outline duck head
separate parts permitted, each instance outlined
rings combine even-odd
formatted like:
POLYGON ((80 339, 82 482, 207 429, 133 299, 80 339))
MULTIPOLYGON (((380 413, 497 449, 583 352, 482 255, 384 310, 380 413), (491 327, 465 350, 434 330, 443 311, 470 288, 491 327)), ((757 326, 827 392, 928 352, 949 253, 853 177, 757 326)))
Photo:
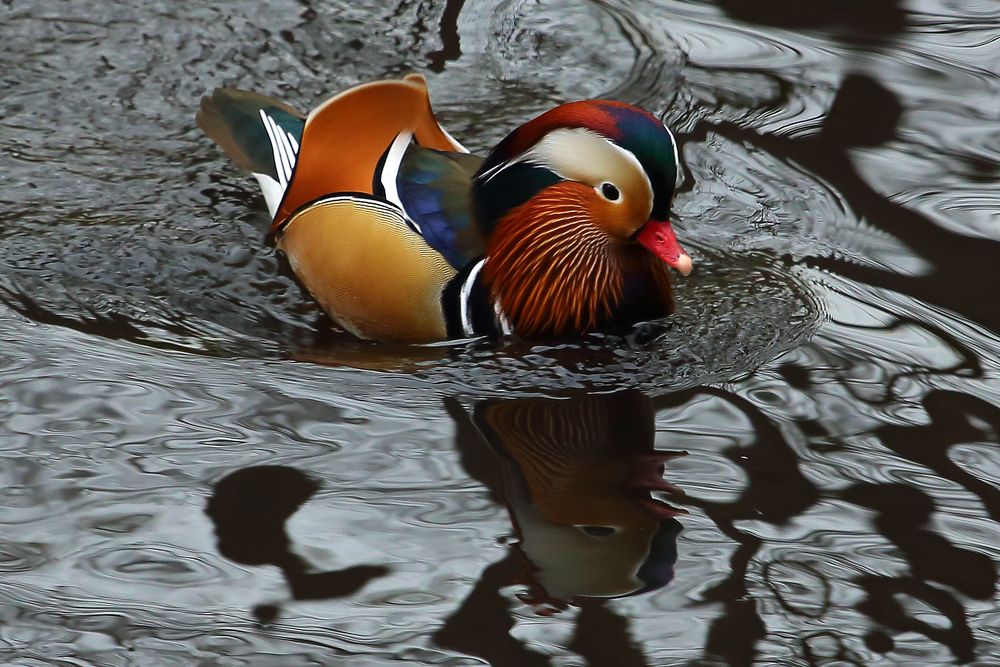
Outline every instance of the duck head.
POLYGON ((673 135, 655 116, 634 106, 615 101, 595 100, 567 103, 549 111, 513 131, 492 151, 476 174, 473 185, 478 218, 490 236, 482 275, 493 299, 518 334, 532 336, 591 331, 609 322, 632 301, 655 301, 661 309, 651 311, 652 316, 671 313, 673 303, 666 265, 686 276, 692 269, 691 257, 680 247, 668 217, 678 169, 678 150, 673 135))

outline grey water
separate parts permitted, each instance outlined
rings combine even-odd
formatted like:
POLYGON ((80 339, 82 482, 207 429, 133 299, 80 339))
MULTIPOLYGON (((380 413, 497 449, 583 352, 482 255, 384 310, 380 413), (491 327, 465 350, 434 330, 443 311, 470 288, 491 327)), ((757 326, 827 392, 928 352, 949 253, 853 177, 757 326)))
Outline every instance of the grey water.
POLYGON ((997 570, 1000 542, 1000 7, 992 0, 783 1, 777 0, 564 0, 332 2, 5 0, 0 7, 0 662, 13 665, 115 665, 492 664, 496 665, 997 664, 1000 660, 997 570), (642 105, 669 123, 680 141, 683 179, 672 213, 697 270, 677 283, 678 314, 621 336, 595 335, 564 343, 466 341, 411 349, 360 342, 334 330, 265 240, 268 218, 259 192, 193 125, 199 98, 221 85, 260 91, 305 110, 348 86, 416 71, 426 75, 439 118, 470 150, 485 152, 516 125, 562 101, 605 96, 642 105))

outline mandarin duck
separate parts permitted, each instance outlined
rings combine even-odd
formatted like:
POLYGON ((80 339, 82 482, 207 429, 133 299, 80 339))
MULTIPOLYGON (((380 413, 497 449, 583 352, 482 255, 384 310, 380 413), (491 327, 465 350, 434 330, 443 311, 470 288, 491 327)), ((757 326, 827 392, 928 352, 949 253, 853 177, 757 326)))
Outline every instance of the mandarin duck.
POLYGON ((236 89, 219 89, 203 100, 196 119, 203 131, 258 180, 273 221, 270 233, 301 283, 335 322, 361 339, 414 343, 478 336, 564 337, 666 316, 674 305, 667 265, 687 276, 692 259, 680 246, 668 218, 678 165, 677 145, 670 131, 652 114, 622 102, 601 100, 571 102, 556 107, 512 131, 483 159, 469 154, 434 118, 424 77, 410 74, 403 79, 362 84, 336 95, 305 116, 278 100, 236 89))

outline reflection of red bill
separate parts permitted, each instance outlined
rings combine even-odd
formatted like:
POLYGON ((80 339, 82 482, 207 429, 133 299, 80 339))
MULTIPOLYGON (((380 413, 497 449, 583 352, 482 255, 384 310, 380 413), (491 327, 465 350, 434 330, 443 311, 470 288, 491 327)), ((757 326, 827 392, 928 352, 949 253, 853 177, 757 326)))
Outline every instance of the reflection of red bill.
POLYGON ((628 456, 629 460, 632 465, 628 475, 623 483, 623 488, 629 497, 655 517, 662 518, 670 518, 680 514, 687 514, 686 510, 675 507, 651 495, 652 492, 657 491, 680 497, 685 495, 681 489, 663 479, 665 461, 687 454, 684 452, 657 452, 649 454, 628 456))
POLYGON ((670 222, 665 220, 659 220, 649 219, 640 229, 635 239, 656 256, 685 276, 689 275, 693 265, 691 257, 682 249, 670 222))
POLYGON ((671 518, 679 515, 689 513, 684 509, 675 507, 665 502, 652 497, 646 498, 633 498, 637 503, 653 516, 662 519, 671 518))

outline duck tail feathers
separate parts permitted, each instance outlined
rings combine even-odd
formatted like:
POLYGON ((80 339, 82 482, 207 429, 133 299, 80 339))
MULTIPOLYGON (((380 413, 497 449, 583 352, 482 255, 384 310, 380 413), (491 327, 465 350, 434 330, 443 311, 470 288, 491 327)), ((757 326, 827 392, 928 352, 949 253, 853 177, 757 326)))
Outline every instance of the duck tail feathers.
POLYGON ((227 88, 220 88, 204 98, 196 115, 197 125, 241 167, 252 173, 260 184, 269 210, 273 216, 279 205, 294 171, 305 121, 305 117, 286 104, 260 94, 227 88))

